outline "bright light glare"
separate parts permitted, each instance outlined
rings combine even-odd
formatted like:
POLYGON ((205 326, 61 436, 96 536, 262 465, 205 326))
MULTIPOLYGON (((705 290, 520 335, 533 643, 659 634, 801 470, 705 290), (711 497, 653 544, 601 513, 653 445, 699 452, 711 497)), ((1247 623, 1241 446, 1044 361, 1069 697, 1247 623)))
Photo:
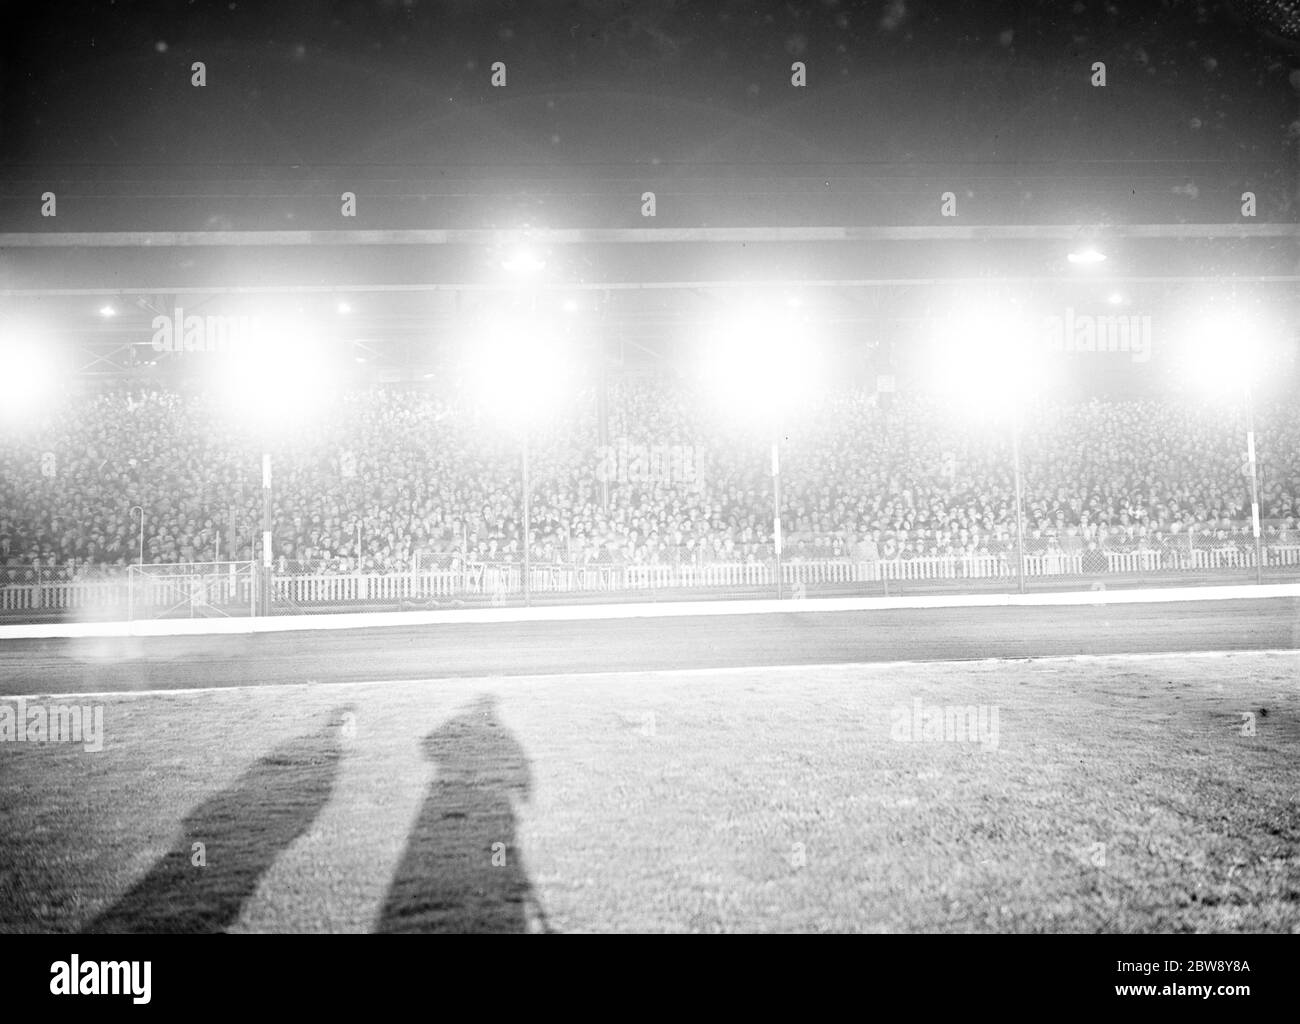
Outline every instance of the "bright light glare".
POLYGON ((1010 411, 1024 405, 1049 383, 1043 344, 1035 332, 1033 319, 1009 307, 1005 308, 975 308, 947 319, 932 350, 931 382, 933 389, 952 403, 973 412, 994 413, 1010 411))
POLYGON ((250 423, 265 431, 288 432, 298 426, 307 425, 325 414, 337 389, 338 376, 323 336, 289 318, 268 318, 254 329, 251 344, 228 352, 206 354, 213 362, 212 384, 223 410, 240 421, 250 423))
POLYGON ((571 364, 567 346, 542 320, 502 310, 482 318, 474 325, 465 341, 463 360, 465 383, 476 401, 497 421, 516 426, 532 422, 560 406, 571 389, 571 364))
POLYGON ((535 275, 545 268, 546 264, 529 246, 521 245, 514 249, 502 263, 502 268, 511 273, 524 277, 535 275))
POLYGON ((48 402, 55 389, 58 379, 57 367, 48 349, 33 338, 17 335, 2 334, 0 338, 0 365, 5 369, 5 396, 0 402, 0 418, 10 427, 32 420, 48 402))
POLYGON ((110 318, 117 315, 115 308, 110 305, 102 306, 99 311, 100 315, 106 318, 110 318))
POLYGON ((351 312, 352 308, 350 304, 346 302, 339 302, 337 306, 337 311, 341 314, 347 314, 351 312))
POLYGON ((728 313, 712 326, 703 340, 703 353, 698 370, 702 385, 712 393, 727 414, 750 422, 776 419, 804 403, 813 395, 825 377, 820 341, 809 319, 798 314, 798 306, 787 301, 777 304, 759 303, 728 313))
POLYGON ((1085 249, 1069 253, 1067 258, 1071 263, 1079 265, 1090 265, 1102 262, 1106 259, 1105 255, 1093 247, 1090 247, 1085 249))
POLYGON ((1203 312, 1191 320, 1185 336, 1183 352, 1184 366, 1192 385, 1204 394, 1234 399, 1246 388, 1258 385, 1265 377, 1272 327, 1247 311, 1230 308, 1222 308, 1203 312))

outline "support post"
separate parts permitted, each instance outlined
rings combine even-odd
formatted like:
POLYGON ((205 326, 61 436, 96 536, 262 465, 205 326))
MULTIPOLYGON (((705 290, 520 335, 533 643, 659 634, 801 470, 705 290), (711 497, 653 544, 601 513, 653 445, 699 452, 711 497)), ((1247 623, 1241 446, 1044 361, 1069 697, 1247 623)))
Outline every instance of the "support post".
POLYGON ((263 535, 262 584, 262 615, 270 614, 272 591, 272 515, 271 492, 271 455, 265 452, 262 458, 263 500, 262 531, 263 535))
POLYGON ((1256 576, 1257 584, 1262 584, 1262 550, 1255 435, 1253 416, 1253 399, 1252 390, 1249 383, 1246 387, 1245 403, 1246 407, 1247 429, 1248 460, 1251 483, 1252 527, 1254 541, 1256 576))
POLYGON ((1013 420, 1012 435, 1015 484, 1017 546, 1017 563, 1018 589, 1021 594, 1025 594, 1024 526, 1023 519, 1023 494, 1021 468, 1019 435, 1020 431, 1019 415, 1018 410, 1013 420))
POLYGON ((782 540, 780 510, 780 477, 779 454, 779 440, 774 439, 771 448, 771 454, 773 485, 773 527, 776 585, 776 596, 778 600, 782 598, 783 587, 782 574, 782 540))
POLYGON ((529 447, 527 435, 525 435, 522 448, 523 478, 523 578, 522 583, 525 607, 531 605, 531 587, 530 583, 531 557, 530 535, 531 531, 531 488, 529 466, 529 447))

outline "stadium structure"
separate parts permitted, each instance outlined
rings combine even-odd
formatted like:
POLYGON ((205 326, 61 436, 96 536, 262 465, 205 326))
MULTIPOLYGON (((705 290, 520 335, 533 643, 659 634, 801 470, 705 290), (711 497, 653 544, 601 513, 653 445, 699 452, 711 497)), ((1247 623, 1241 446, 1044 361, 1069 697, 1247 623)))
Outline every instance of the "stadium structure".
MULTIPOLYGON (((244 439, 242 486, 195 510, 211 527, 173 562, 144 555, 143 542, 169 533, 147 479, 130 499, 140 543, 98 563, 81 547, 52 552, 49 538, 10 540, 4 611, 51 618, 65 613, 238 614, 621 596, 650 590, 679 596, 837 594, 1065 585, 1286 580, 1300 563, 1294 492, 1293 419, 1297 231, 1293 224, 1235 224, 689 228, 385 229, 355 231, 13 233, 16 321, 58 325, 82 387, 118 386, 125 408, 162 388, 188 394, 219 386, 262 433, 244 439), (981 504, 964 540, 917 516, 915 490, 957 486, 956 436, 938 436, 910 480, 895 471, 884 494, 838 493, 836 516, 799 515, 816 500, 805 472, 786 488, 780 551, 772 513, 782 437, 799 453, 813 444, 846 445, 807 415, 831 377, 852 387, 850 399, 878 432, 925 400, 971 406, 1000 448, 979 469, 1020 475, 1019 452, 999 450, 1024 431, 1030 456, 1051 459, 1033 433, 1061 430, 1059 404, 1099 394, 1119 410, 1141 410, 1143 438, 1107 438, 1106 412, 1072 422, 1094 445, 1149 444, 1207 380, 1218 388, 1216 456, 1240 455, 1235 473, 1214 467, 1217 502, 1194 494, 1171 517, 1160 487, 1108 494, 1097 523, 1070 506, 1103 494, 1048 495, 1030 474, 1032 508, 978 528, 998 485, 975 479, 981 504), (271 449, 286 442, 274 432, 309 423, 347 388, 387 392, 424 416, 431 445, 452 415, 493 415, 493 403, 581 412, 585 463, 541 484, 587 506, 559 523, 553 503, 539 513, 546 543, 518 544, 520 529, 535 532, 523 484, 531 422, 498 415, 489 444, 514 446, 514 482, 499 463, 494 480, 512 488, 502 530, 454 507, 399 552, 369 536, 379 522, 374 495, 349 495, 331 544, 310 544, 277 502, 271 449), (593 552, 572 531, 633 501, 693 503, 705 511, 742 482, 750 504, 729 503, 725 553, 667 523, 658 550, 620 538, 593 552), (654 435, 611 403, 640 389, 746 416, 752 450, 707 443, 708 412, 654 435), (239 257, 215 285, 103 286, 105 261, 147 283, 168 264, 226 262, 239 257), (369 283, 319 268, 389 261, 429 252, 435 280, 369 283), (1126 271, 1075 270, 1068 257, 1105 248, 1126 271), (925 276, 925 265, 980 265, 982 276, 925 276), (432 401, 470 394, 476 412, 435 411, 432 401), (1253 405, 1276 409, 1257 452, 1253 405), (804 273, 759 271, 794 250, 804 273), (62 260, 60 288, 24 287, 62 260), (532 280, 515 281, 511 261, 535 260, 532 280), (262 464, 270 486, 247 500, 262 464), (725 475, 716 490, 700 478, 711 470, 725 475), (298 279, 281 285, 252 284, 286 274, 298 279), (1020 406, 999 426, 989 414, 1020 406)), ((357 479, 356 460, 371 457, 343 441, 325 455, 342 489, 357 479)), ((30 450, 25 471, 36 481, 67 453, 30 450)), ((177 417, 172 428, 187 434, 221 428, 197 409, 177 417)), ((329 493, 312 495, 317 525, 329 493)), ((405 480, 423 498, 432 480, 405 480)))
POLYGON ((1077 9, 1067 29, 943 19, 893 4, 861 43, 888 75, 831 46, 859 15, 834 3, 779 31, 727 8, 713 20, 671 3, 626 22, 579 3, 600 47, 536 29, 530 50, 492 14, 470 55, 416 87, 423 115, 396 88, 422 79, 405 58, 348 65, 343 42, 264 47, 260 72, 201 35, 110 71, 117 86, 181 76, 158 110, 101 126, 60 93, 49 107, 82 132, 74 148, 27 123, 7 140, 0 196, 0 338, 7 378, 0 469, 0 727, 4 813, 22 827, 0 843, 1 930, 30 932, 361 931, 1296 931, 1300 926, 1295 803, 1300 587, 1300 75, 1285 30, 1260 36, 1251 4, 1218 10, 1210 31, 1186 10, 1174 42, 1077 9), (718 76, 674 62, 714 38, 718 76), (238 851, 206 875, 192 869, 195 845, 238 851), (590 70, 547 73, 547 53, 564 51, 590 70), (882 53, 903 32, 930 56, 882 53), (127 814, 96 799, 123 782, 127 814))

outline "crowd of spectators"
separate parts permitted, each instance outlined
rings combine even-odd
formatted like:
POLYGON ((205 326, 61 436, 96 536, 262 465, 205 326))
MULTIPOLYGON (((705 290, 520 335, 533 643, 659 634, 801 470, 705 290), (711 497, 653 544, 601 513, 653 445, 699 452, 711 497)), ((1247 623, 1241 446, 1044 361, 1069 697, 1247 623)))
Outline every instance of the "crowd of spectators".
MULTIPOLYGON (((262 512, 261 451, 272 454, 274 554, 290 572, 389 572, 470 563, 519 561, 522 553, 521 438, 448 389, 432 384, 420 389, 390 387, 348 394, 321 417, 264 441, 252 423, 233 422, 211 396, 110 388, 53 406, 41 421, 0 437, 0 566, 87 566, 249 560, 259 556, 262 512)), ((876 558, 1005 553, 1015 542, 1015 486, 1009 424, 996 419, 973 423, 941 402, 914 395, 879 396, 846 388, 761 430, 728 422, 687 381, 657 377, 617 379, 608 384, 604 430, 594 391, 572 396, 527 434, 531 477, 531 556, 535 563, 655 563, 766 560, 772 556, 771 430, 781 435, 782 519, 786 558, 876 558)), ((1171 401, 1037 403, 1023 413, 1020 439, 1027 551, 1149 548, 1187 537, 1238 537, 1250 519, 1250 480, 1244 469, 1244 428, 1239 410, 1171 401)), ((1300 511, 1300 407, 1280 403, 1258 410, 1261 513, 1272 531, 1294 531, 1300 511)))

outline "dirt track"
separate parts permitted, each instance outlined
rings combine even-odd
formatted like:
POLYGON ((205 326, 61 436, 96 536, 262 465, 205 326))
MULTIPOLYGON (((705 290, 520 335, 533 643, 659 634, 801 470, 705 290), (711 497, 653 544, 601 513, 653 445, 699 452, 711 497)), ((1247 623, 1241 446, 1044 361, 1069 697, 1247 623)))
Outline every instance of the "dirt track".
POLYGON ((1070 655, 1300 648, 1300 598, 1144 605, 900 610, 864 612, 793 612, 789 614, 443 626, 184 638, 7 641, 0 644, 0 695, 484 676, 895 661, 925 661, 1070 655))

